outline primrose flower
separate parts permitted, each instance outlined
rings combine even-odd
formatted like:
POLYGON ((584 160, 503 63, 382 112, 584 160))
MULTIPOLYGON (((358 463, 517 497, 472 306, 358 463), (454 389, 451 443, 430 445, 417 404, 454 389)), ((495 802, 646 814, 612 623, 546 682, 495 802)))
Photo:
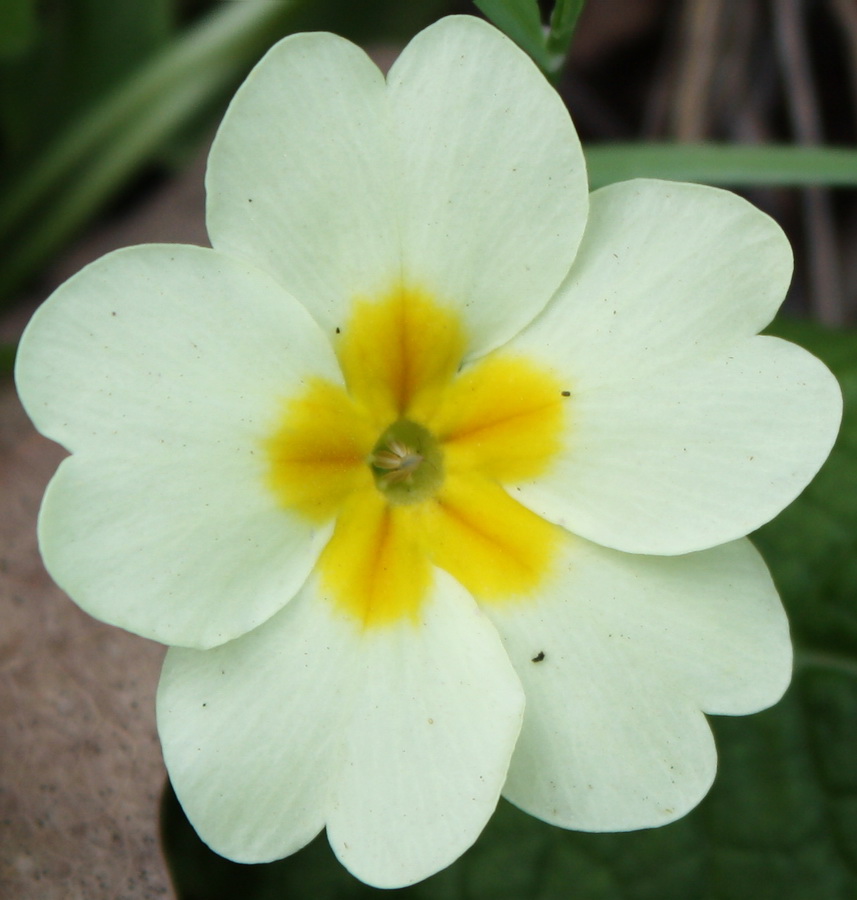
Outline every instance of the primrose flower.
POLYGON ((424 30, 404 51, 386 80, 360 49, 330 34, 296 34, 273 47, 238 92, 213 145, 207 177, 210 248, 138 246, 107 255, 71 279, 37 312, 21 343, 17 374, 21 397, 39 430, 71 450, 47 490, 38 527, 44 560, 55 580, 91 615, 169 645, 158 695, 158 724, 170 778, 193 825, 217 852, 244 862, 273 860, 298 850, 324 828, 342 864, 368 883, 386 887, 410 884, 448 865, 476 839, 502 794, 522 809, 564 828, 605 831, 657 826, 687 813, 709 789, 717 759, 704 713, 746 714, 774 703, 790 681, 791 651, 786 618, 764 564, 744 535, 775 515, 807 484, 832 447, 840 415, 839 389, 826 367, 800 348, 758 333, 774 316, 791 276, 791 251, 778 225, 738 197, 709 187, 648 180, 617 184, 588 195, 582 151, 563 104, 529 60, 499 32, 473 17, 453 17, 424 30))

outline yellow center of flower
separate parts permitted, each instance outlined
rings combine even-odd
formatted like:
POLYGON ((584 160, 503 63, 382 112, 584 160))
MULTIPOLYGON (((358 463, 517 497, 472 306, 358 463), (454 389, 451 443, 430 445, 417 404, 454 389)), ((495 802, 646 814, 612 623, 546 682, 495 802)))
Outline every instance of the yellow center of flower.
POLYGON ((515 501, 503 486, 542 474, 559 448, 569 392, 553 375, 527 359, 497 351, 473 365, 462 367, 467 340, 459 317, 419 290, 400 288, 378 302, 356 301, 350 320, 340 329, 338 353, 346 388, 318 379, 287 403, 279 425, 266 444, 269 461, 269 484, 283 505, 320 524, 335 519, 334 532, 319 561, 322 590, 336 603, 370 627, 417 616, 431 591, 434 566, 448 571, 482 603, 529 595, 548 574, 559 539, 558 529, 515 501))

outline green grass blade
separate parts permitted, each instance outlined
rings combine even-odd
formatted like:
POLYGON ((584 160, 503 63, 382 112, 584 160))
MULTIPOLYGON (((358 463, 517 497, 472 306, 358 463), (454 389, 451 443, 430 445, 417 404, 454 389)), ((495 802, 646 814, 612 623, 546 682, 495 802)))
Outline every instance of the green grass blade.
POLYGON ((0 286, 0 295, 7 295, 79 226, 134 169, 201 107, 227 89, 282 30, 284 20, 299 4, 299 0, 243 0, 239 3, 226 3, 127 82, 64 135, 0 203, 0 237, 7 245, 7 263, 0 286))
POLYGON ((817 185, 857 187, 857 150, 823 147, 772 146, 745 146, 706 144, 636 144, 588 145, 585 150, 592 189, 614 182, 636 177, 661 178, 729 186, 798 186, 817 185))
POLYGON ((547 40, 547 47, 550 54, 564 61, 580 14, 583 8, 584 0, 557 0, 550 18, 550 29, 547 40))

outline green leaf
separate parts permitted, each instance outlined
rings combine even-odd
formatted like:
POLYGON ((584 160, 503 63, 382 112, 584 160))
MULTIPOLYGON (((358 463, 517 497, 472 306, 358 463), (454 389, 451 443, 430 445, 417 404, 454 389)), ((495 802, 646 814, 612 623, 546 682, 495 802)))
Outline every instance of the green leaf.
MULTIPOLYGON (((712 717, 719 750, 719 772, 710 795, 689 816, 664 828, 624 834, 582 834, 550 827, 503 803, 474 847, 448 869, 421 884, 394 893, 415 900, 568 900, 573 897, 588 900, 847 900, 857 896, 857 500, 857 334, 782 321, 770 331, 804 345, 830 365, 842 383, 846 401, 845 422, 835 450, 819 477, 787 511, 754 535, 776 579, 792 621, 797 654, 796 676, 784 700, 772 709, 751 717, 712 717)), ((323 836, 291 858, 265 866, 246 868, 216 858, 194 835, 174 800, 165 803, 166 847, 180 900, 241 896, 245 900, 357 900, 390 894, 361 885, 336 862, 323 836), (228 870, 230 891, 217 893, 228 870)))
POLYGON ((28 50, 36 36, 35 0, 4 0, 0 5, 0 60, 14 59, 20 56, 28 50))
POLYGON ((549 80, 555 83, 564 64, 576 23, 585 0, 557 0, 550 17, 550 27, 546 30, 542 24, 541 13, 537 0, 474 0, 475 4, 496 26, 513 40, 532 58, 549 80))
POLYGON ((857 186, 857 150, 848 149, 783 146, 745 146, 706 144, 672 144, 612 143, 599 145, 586 145, 585 150, 591 189, 631 178, 646 177, 705 183, 724 186, 801 185, 824 185, 857 186))
POLYGON ((553 70, 553 62, 546 46, 546 40, 537 0, 474 0, 475 5, 503 32, 524 50, 546 74, 553 70))
POLYGON ((10 375, 13 371, 17 350, 17 344, 11 343, 0 343, 0 376, 10 375))
POLYGON ((563 60, 568 51, 579 16, 583 8, 584 0, 557 0, 550 18, 550 30, 547 41, 548 50, 550 54, 563 60))
MULTIPOLYGON (((18 166, 26 166, 34 152, 59 132, 83 110, 165 45, 173 31, 172 0, 150 0, 127 2, 112 0, 56 0, 38 5, 38 40, 32 40, 27 55, 0 67, 0 124, 4 139, 4 161, 2 176, 5 183, 14 183, 18 177, 18 166)), ((0 9, 5 9, 10 0, 0 0, 0 9)))
POLYGON ((206 105, 225 95, 266 48, 284 32, 284 22, 301 0, 245 0, 224 4, 127 79, 55 142, 0 201, 0 235, 7 261, 0 278, 0 297, 7 297, 50 255, 70 237, 142 162, 149 158, 206 105))

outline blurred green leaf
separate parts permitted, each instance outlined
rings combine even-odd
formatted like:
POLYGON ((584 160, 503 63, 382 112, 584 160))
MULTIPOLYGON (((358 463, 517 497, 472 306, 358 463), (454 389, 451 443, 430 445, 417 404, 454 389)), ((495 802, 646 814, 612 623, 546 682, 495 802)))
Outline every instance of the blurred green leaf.
POLYGON ((579 16, 583 8, 584 0, 557 0, 550 18, 550 29, 547 39, 547 49, 552 56, 563 59, 568 51, 579 16))
POLYGON ((536 0, 474 0, 475 4, 493 24, 519 45, 536 63, 545 73, 551 72, 553 68, 552 60, 546 46, 546 36, 542 25, 540 11, 536 0))
POLYGON ((35 0, 3 0, 0 4, 0 60, 14 59, 24 54, 31 45, 36 33, 35 0))
POLYGON ((577 20, 585 0, 557 0, 551 13, 549 29, 542 24, 541 11, 537 0, 473 0, 474 4, 502 31, 519 45, 535 62, 550 81, 556 82, 564 64, 577 20))
POLYGON ((0 277, 0 297, 6 297, 30 275, 48 256, 62 245, 122 183, 203 108, 224 95, 283 31, 285 21, 300 0, 244 0, 222 4, 210 15, 165 49, 84 116, 41 157, 0 201, 0 235, 7 260, 0 277))
MULTIPOLYGON (((128 2, 113 0, 56 0, 37 5, 38 31, 26 54, 0 66, 0 123, 5 158, 2 173, 4 183, 14 182, 18 175, 18 167, 29 163, 31 155, 101 95, 110 90, 167 42, 173 31, 173 0, 135 0, 128 2)), ((4 9, 9 0, 1 0, 0 7, 4 9)))
POLYGON ((0 346, 0 376, 11 374, 13 372, 15 359, 17 351, 17 344, 11 343, 2 343, 0 346))
MULTIPOLYGON (((772 709, 751 717, 713 717, 711 721, 719 748, 719 773, 711 793, 695 811, 677 823, 658 829, 622 834, 587 834, 563 831, 540 822, 503 803, 474 847, 450 868, 423 883, 392 893, 416 900, 692 900, 849 900, 857 895, 857 559, 857 335, 783 321, 770 330, 807 347, 831 366, 843 385, 846 401, 845 423, 834 453, 818 478, 788 510, 754 535, 775 576, 792 621, 797 653, 796 680, 784 699, 772 709)), ((337 863, 322 836, 293 857, 266 866, 242 867, 214 856, 194 835, 173 797, 168 796, 164 806, 165 846, 180 900, 275 900, 353 900, 390 895, 359 883, 337 863)))
POLYGON ((857 150, 850 149, 760 145, 750 146, 703 144, 610 143, 585 146, 585 151, 591 189, 631 178, 646 177, 732 186, 778 185, 783 186, 824 185, 857 186, 857 150))

